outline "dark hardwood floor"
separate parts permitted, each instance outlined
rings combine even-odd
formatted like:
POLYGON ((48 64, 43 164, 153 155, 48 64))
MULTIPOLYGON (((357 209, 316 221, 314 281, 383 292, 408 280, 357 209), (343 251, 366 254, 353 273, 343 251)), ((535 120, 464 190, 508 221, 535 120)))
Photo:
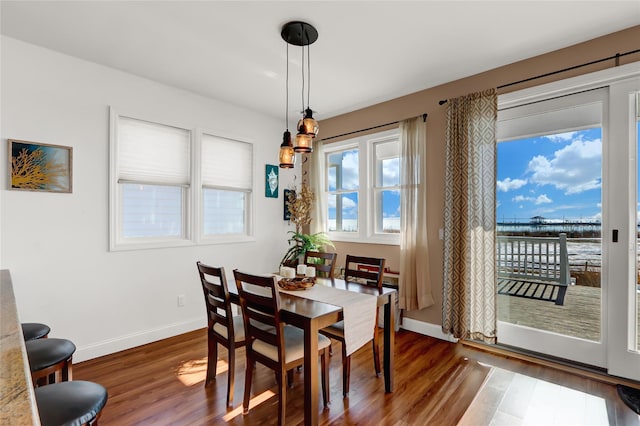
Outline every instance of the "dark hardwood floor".
MULTIPOLYGON (((320 425, 455 425, 459 422, 466 425, 515 424, 518 411, 528 410, 533 398, 523 398, 520 386, 531 390, 531 380, 591 395, 605 402, 607 422, 612 425, 640 425, 639 417, 620 401, 613 385, 550 368, 401 330, 396 337, 395 393, 384 393, 384 379, 375 377, 370 345, 366 345, 352 356, 350 393, 348 399, 342 399, 340 349, 335 345, 331 365, 331 403, 328 410, 318 406, 320 425), (465 414, 477 394, 477 399, 465 414)), ((216 381, 205 389, 204 382, 206 367, 206 337, 204 329, 74 365, 74 379, 95 381, 104 385, 109 391, 109 400, 100 418, 100 425, 271 425, 277 423, 277 399, 275 379, 272 372, 258 364, 255 374, 252 396, 254 402, 248 415, 243 416, 241 404, 244 386, 244 349, 239 350, 233 408, 225 407, 226 385, 226 352, 223 347, 216 381)), ((302 372, 295 372, 294 387, 287 392, 287 424, 296 425, 303 422, 303 396, 302 372)), ((578 424, 585 411, 581 409, 569 424, 578 424)))

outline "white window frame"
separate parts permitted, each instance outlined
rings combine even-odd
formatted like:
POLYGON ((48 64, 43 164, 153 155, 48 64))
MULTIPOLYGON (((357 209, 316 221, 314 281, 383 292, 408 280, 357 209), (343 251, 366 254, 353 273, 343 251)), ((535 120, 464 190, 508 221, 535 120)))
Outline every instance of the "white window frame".
MULTIPOLYGON (((358 149, 359 170, 358 205, 358 232, 328 231, 328 223, 324 223, 323 227, 330 239, 337 241, 395 245, 400 245, 400 233, 388 233, 378 232, 375 223, 383 218, 376 218, 376 199, 375 192, 381 189, 375 187, 377 168, 375 154, 375 144, 396 139, 400 144, 400 133, 398 128, 324 145, 325 164, 323 172, 325 207, 328 196, 328 156, 336 152, 356 148, 358 149)), ((329 215, 325 215, 327 222, 329 215)))
POLYGON ((111 106, 110 112, 109 215, 109 251, 139 250, 157 248, 182 247, 201 245, 250 242, 255 241, 254 232, 254 210, 256 181, 255 164, 256 151, 254 142, 227 135, 220 135, 215 132, 165 122, 151 118, 142 117, 138 114, 119 113, 111 106), (183 237, 160 237, 123 239, 120 220, 121 198, 121 192, 118 182, 118 166, 117 162, 118 146, 118 121, 120 117, 150 122, 190 131, 190 181, 183 193, 183 237), (250 144, 252 152, 252 171, 251 188, 247 193, 245 200, 245 234, 204 235, 203 222, 203 197, 200 159, 202 147, 201 141, 203 133, 227 139, 250 144))

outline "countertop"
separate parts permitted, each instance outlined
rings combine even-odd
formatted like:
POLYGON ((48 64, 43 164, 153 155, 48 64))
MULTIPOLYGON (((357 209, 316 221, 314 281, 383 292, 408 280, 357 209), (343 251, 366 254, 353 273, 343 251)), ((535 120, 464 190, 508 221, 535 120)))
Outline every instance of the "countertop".
POLYGON ((17 307, 10 274, 8 270, 0 270, 0 425, 20 426, 25 425, 40 425, 34 394, 21 326, 18 316, 17 307))

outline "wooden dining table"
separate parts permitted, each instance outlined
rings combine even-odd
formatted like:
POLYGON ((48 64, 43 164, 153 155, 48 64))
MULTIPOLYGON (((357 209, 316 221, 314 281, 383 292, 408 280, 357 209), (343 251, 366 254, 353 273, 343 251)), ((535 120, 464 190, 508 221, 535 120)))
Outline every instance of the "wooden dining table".
MULTIPOLYGON (((305 397, 304 410, 304 425, 318 425, 319 384, 318 379, 319 374, 318 357, 318 331, 343 319, 342 307, 323 302, 308 299, 293 293, 281 292, 281 319, 287 323, 300 328, 304 330, 304 393, 305 397)), ((396 290, 392 288, 384 288, 380 291, 376 288, 357 283, 349 282, 340 279, 318 278, 315 285, 321 285, 377 297, 377 307, 384 306, 384 317, 383 362, 385 389, 387 393, 393 392, 394 382, 394 358, 395 308, 396 290)), ((238 292, 234 282, 230 279, 229 286, 230 297, 232 302, 238 304, 239 300, 238 292)))

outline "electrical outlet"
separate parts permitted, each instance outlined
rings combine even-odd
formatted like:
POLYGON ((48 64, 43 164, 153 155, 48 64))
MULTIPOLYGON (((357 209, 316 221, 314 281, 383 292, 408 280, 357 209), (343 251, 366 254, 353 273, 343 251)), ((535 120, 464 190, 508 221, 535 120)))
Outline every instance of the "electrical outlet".
POLYGON ((177 306, 180 307, 184 307, 185 305, 185 296, 183 295, 178 295, 177 302, 177 306))

